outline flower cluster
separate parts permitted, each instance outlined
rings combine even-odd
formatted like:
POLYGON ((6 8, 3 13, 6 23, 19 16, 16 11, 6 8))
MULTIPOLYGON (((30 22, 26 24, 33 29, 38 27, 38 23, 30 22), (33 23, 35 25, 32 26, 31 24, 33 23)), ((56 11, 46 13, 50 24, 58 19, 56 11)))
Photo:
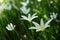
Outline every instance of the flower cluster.
MULTIPOLYGON (((44 31, 47 27, 50 27, 49 23, 54 19, 56 19, 57 18, 57 13, 56 14, 53 12, 53 14, 52 15, 50 15, 51 18, 45 24, 43 18, 41 18, 41 20, 40 20, 40 24, 38 24, 38 23, 33 21, 33 19, 38 18, 37 13, 35 13, 31 15, 29 12, 30 12, 30 8, 26 8, 26 6, 29 4, 29 0, 26 0, 26 2, 20 2, 21 5, 23 6, 20 9, 23 12, 23 14, 25 14, 25 15, 21 15, 21 20, 25 20, 34 24, 35 25, 29 28, 29 29, 35 29, 37 33, 38 31, 44 31), (26 15, 28 15, 26 16, 26 15)), ((12 24, 12 23, 9 24, 6 27, 6 29, 10 31, 14 30, 15 27, 15 25, 12 24)), ((9 8, 11 8, 11 6, 9 6, 9 8)), ((15 6, 15 8, 19 9, 15 6)), ((38 0, 38 1, 41 1, 41 0, 38 0)), ((6 8, 6 7, 5 8, 6 8)), ((7 7, 8 8, 8 7, 7 7)))
MULTIPOLYGON (((37 13, 36 13, 31 16, 32 15, 27 13, 31 12, 30 11, 29 7, 27 10, 26 7, 29 2, 29 0, 25 1, 27 2, 22 2, 20 3, 24 6, 21 8, 20 8, 24 14, 28 14, 28 16, 29 17, 27 17, 23 15, 20 17, 22 17, 21 20, 26 20, 33 23, 35 26, 36 27, 31 27, 28 29, 36 29, 36 32, 41 31, 43 31, 45 28, 50 27, 49 23, 54 19, 58 18, 57 17, 57 13, 56 15, 53 11, 53 15, 50 15, 51 19, 50 19, 44 24, 43 18, 42 20, 41 18, 40 25, 36 22, 31 21, 39 16, 36 16, 37 13)), ((40 1, 42 0, 37 0, 40 1)))
POLYGON ((11 4, 10 2, 13 2, 13 0, 0 0, 0 14, 4 9, 7 10, 11 10, 12 8, 12 6, 17 9, 18 9, 14 3, 11 4))
POLYGON ((6 1, 2 0, 0 2, 1 3, 0 6, 0 10, 3 10, 1 8, 5 9, 10 10, 12 5, 8 2, 10 1, 6 2, 7 0, 6 1))

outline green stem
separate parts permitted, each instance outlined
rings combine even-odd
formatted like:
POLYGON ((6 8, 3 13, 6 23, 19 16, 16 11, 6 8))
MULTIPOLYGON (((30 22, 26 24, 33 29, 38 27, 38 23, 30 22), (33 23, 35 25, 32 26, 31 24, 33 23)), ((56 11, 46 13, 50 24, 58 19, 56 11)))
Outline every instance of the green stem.
POLYGON ((27 38, 28 36, 27 40, 33 40, 32 35, 31 37, 30 32, 27 28, 27 26, 26 28, 24 23, 23 22, 24 29, 25 27, 27 38))
POLYGON ((15 29, 14 31, 16 34, 19 40, 19 38, 20 38, 18 33, 15 29))

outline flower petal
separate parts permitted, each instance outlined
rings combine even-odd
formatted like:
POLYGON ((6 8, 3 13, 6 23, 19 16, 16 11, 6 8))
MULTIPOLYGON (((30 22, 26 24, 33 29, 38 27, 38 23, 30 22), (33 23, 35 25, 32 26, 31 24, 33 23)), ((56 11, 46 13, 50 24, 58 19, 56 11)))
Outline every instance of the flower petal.
POLYGON ((11 5, 16 9, 19 10, 19 8, 14 4, 11 5))
POLYGON ((29 0, 27 0, 26 2, 28 5, 29 1, 29 0))
POLYGON ((26 0, 26 2, 20 2, 20 4, 24 5, 22 6, 27 6, 27 5, 29 2, 29 0, 26 0))
POLYGON ((31 14, 28 14, 28 18, 30 19, 31 18, 31 14))
POLYGON ((32 17, 32 19, 34 19, 38 17, 39 16, 36 16, 32 17))
POLYGON ((52 18, 46 22, 45 25, 47 25, 54 19, 52 18))
POLYGON ((30 8, 26 9, 26 8, 27 7, 23 6, 20 8, 21 10, 24 14, 28 14, 30 12, 30 8))
POLYGON ((38 29, 35 27, 31 27, 28 29, 38 29))
POLYGON ((43 19, 41 19, 40 24, 43 28, 44 27, 44 23, 43 19))
POLYGON ((58 13, 55 14, 54 12, 53 15, 56 20, 57 14, 58 13))
POLYGON ((26 15, 27 14, 30 12, 30 8, 29 7, 26 11, 26 15))
POLYGON ((44 29, 45 28, 50 27, 50 25, 45 25, 44 29))
POLYGON ((11 31, 13 30, 9 27, 6 27, 7 30, 11 31))
POLYGON ((34 16, 38 13, 34 13, 32 16, 32 19, 37 18, 39 16, 34 16))
POLYGON ((41 30, 36 30, 36 32, 39 32, 41 30))
POLYGON ((34 22, 31 22, 37 27, 40 25, 38 23, 34 22))
POLYGON ((26 7, 24 6, 21 8, 20 8, 23 13, 26 14, 26 7))
POLYGON ((35 13, 31 16, 33 17, 38 13, 35 13))
POLYGON ((27 20, 28 18, 27 17, 22 15, 22 17, 21 15, 22 19, 27 20))
POLYGON ((10 10, 11 10, 12 6, 11 4, 7 5, 6 5, 5 9, 10 10))

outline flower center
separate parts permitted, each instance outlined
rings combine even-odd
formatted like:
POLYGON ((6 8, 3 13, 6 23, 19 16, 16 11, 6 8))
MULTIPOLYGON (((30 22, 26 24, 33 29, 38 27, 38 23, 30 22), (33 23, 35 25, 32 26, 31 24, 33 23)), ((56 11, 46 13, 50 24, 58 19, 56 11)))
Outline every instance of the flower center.
POLYGON ((31 18, 27 20, 30 22, 33 20, 31 18))
POLYGON ((45 28, 41 26, 39 26, 38 29, 39 30, 43 31, 45 28))

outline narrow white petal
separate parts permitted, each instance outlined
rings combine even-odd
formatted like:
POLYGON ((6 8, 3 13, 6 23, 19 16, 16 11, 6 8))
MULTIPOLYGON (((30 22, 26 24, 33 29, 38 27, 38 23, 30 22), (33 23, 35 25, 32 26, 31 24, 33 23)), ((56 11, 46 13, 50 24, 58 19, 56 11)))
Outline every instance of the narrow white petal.
POLYGON ((27 14, 30 12, 30 8, 29 7, 26 11, 26 15, 27 14))
POLYGON ((26 9, 26 8, 27 7, 23 6, 20 8, 21 10, 24 14, 28 14, 30 12, 30 8, 26 9))
POLYGON ((18 10, 20 9, 15 5, 13 3, 13 7, 18 10))
POLYGON ((46 22, 45 25, 47 25, 54 19, 52 18, 46 22))
POLYGON ((31 16, 33 17, 38 13, 35 13, 31 16))
POLYGON ((53 16, 55 16, 55 13, 53 11, 53 16))
POLYGON ((36 16, 32 17, 32 19, 34 19, 38 17, 39 16, 36 16))
POLYGON ((14 30, 14 29, 16 26, 11 23, 7 25, 6 28, 6 29, 10 31, 14 30))
POLYGON ((39 32, 41 30, 36 30, 36 32, 39 32))
POLYGON ((26 2, 20 2, 20 4, 24 5, 22 6, 27 6, 29 2, 29 0, 26 0, 26 2))
POLYGON ((45 25, 44 29, 45 28, 50 27, 50 25, 45 25))
POLYGON ((24 19, 29 19, 27 17, 22 15, 21 17, 24 19))
POLYGON ((26 2, 28 5, 29 1, 29 0, 27 0, 26 2))
POLYGON ((20 4, 24 5, 22 6, 26 6, 28 5, 24 2, 20 2, 20 4))
POLYGON ((10 23, 10 26, 13 27, 13 25, 14 24, 10 23))
POLYGON ((27 18, 27 17, 22 15, 21 17, 23 18, 27 18))
POLYGON ((21 8, 20 8, 23 13, 26 14, 26 7, 24 6, 21 8))
POLYGON ((53 15, 50 15, 51 18, 53 18, 53 15))
POLYGON ((11 29, 11 26, 8 24, 7 28, 11 29))
POLYGON ((57 17, 57 12, 54 16, 55 20, 57 17))
POLYGON ((7 30, 12 31, 12 29, 8 27, 6 27, 7 30))
POLYGON ((40 24, 43 28, 44 25, 44 23, 43 19, 41 19, 40 24))
POLYGON ((38 29, 35 27, 31 27, 28 29, 38 29))
POLYGON ((52 16, 55 20, 57 17, 57 12, 55 15, 54 11, 52 16))
POLYGON ((38 13, 34 13, 32 16, 32 19, 37 18, 39 16, 34 16, 38 13))
POLYGON ((38 23, 34 22, 31 22, 37 27, 40 25, 38 23))
POLYGON ((28 19, 21 18, 21 20, 26 20, 28 19))
POLYGON ((31 14, 28 14, 28 18, 31 18, 31 14))
POLYGON ((57 14, 56 12, 55 16, 59 15, 57 14))
POLYGON ((11 30, 13 29, 11 27, 8 23, 8 26, 6 26, 6 29, 10 31, 11 30))
POLYGON ((14 28, 12 23, 9 24, 11 25, 7 26, 11 29, 13 29, 14 28))
POLYGON ((12 6, 11 4, 7 5, 6 5, 5 9, 10 10, 11 10, 12 6))

